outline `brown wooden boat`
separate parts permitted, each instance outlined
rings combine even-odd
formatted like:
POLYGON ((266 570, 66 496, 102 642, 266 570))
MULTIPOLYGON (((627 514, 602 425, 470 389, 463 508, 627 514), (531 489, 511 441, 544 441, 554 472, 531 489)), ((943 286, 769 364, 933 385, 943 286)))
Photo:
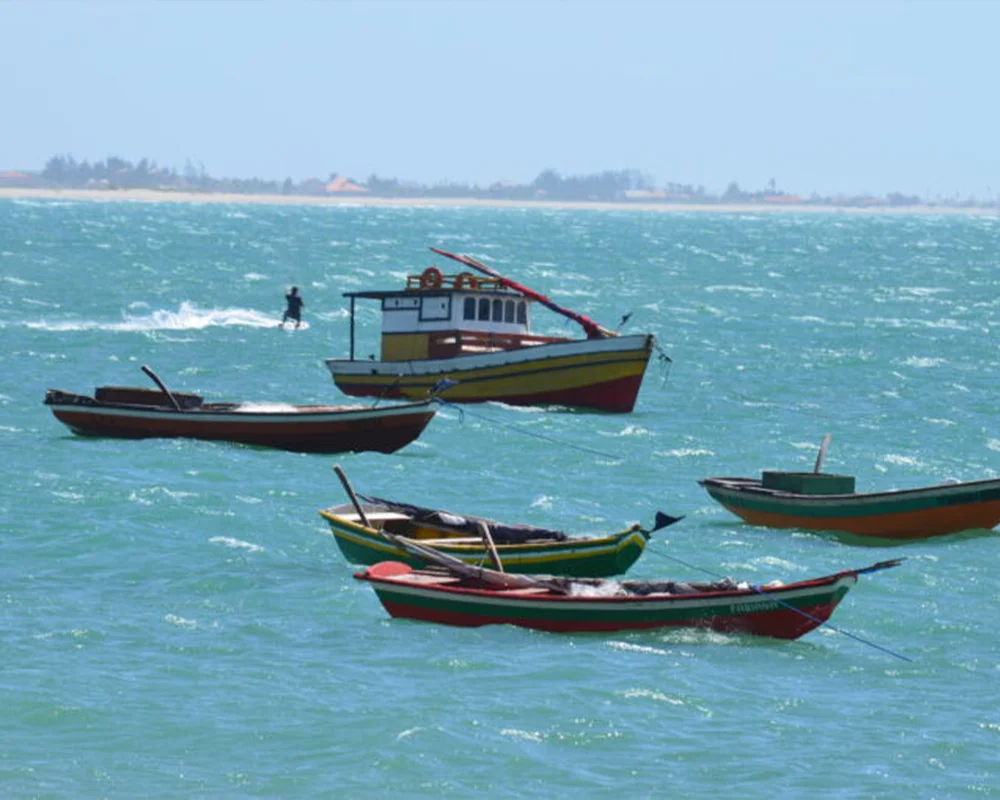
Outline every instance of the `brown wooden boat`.
POLYGON ((372 451, 391 453, 417 439, 435 413, 431 399, 412 403, 371 406, 351 405, 295 405, 272 403, 204 402, 200 395, 170 392, 147 366, 142 369, 159 385, 160 389, 112 386, 98 387, 93 397, 51 389, 47 391, 44 402, 58 419, 78 435, 137 439, 178 437, 234 442, 300 452, 325 453, 372 451))

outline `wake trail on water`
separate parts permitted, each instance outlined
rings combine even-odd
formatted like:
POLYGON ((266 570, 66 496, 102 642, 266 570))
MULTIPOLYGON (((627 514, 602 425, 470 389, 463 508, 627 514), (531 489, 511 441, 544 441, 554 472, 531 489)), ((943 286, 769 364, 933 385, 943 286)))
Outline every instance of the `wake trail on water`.
MULTIPOLYGON (((195 304, 183 301, 177 311, 165 310, 156 310, 144 316, 125 314, 123 320, 115 322, 91 320, 41 321, 25 323, 26 327, 41 330, 62 332, 67 331, 89 331, 98 330, 118 332, 178 331, 189 330, 199 330, 212 327, 232 327, 275 328, 280 321, 280 316, 260 312, 252 309, 234 308, 220 308, 200 309, 195 304)), ((309 328, 308 322, 303 322, 298 330, 309 328)), ((287 327, 291 329, 294 323, 290 323, 287 327)))

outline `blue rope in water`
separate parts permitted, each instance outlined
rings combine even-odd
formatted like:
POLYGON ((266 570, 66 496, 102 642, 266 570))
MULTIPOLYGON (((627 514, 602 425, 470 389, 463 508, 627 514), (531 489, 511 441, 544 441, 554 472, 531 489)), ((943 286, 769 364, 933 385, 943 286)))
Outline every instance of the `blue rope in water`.
MULTIPOLYGON (((913 659, 909 658, 843 629, 783 601, 772 593, 750 583, 750 588, 759 594, 766 596, 777 604, 819 624, 824 625, 834 631, 908 663, 913 663, 913 659)), ((706 569, 690 564, 673 556, 657 551, 651 551, 658 555, 678 563, 686 567, 720 579, 726 577, 706 569)))
POLYGON ((496 426, 512 429, 524 435, 576 450, 616 461, 623 461, 622 457, 599 451, 554 438, 537 432, 526 430, 516 424, 500 422, 465 408, 460 408, 455 404, 436 396, 432 398, 437 402, 458 412, 461 420, 465 413, 496 426))

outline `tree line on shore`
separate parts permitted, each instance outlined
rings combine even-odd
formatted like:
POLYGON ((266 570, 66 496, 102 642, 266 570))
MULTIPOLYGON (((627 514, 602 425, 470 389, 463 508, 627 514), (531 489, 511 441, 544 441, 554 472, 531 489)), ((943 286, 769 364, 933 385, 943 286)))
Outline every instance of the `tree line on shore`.
POLYGON ((182 170, 161 166, 147 157, 135 162, 115 156, 93 162, 76 160, 72 155, 57 155, 50 158, 41 172, 0 173, 0 183, 49 188, 132 189, 268 195, 332 196, 361 195, 391 198, 463 198, 524 201, 537 200, 721 204, 744 203, 831 205, 842 206, 894 206, 937 205, 977 207, 998 205, 991 199, 985 204, 972 197, 925 198, 893 191, 884 197, 867 195, 825 197, 814 193, 806 197, 778 189, 773 178, 760 190, 743 190, 734 180, 721 195, 709 193, 703 185, 668 182, 658 189, 650 175, 636 169, 610 170, 588 175, 562 176, 554 169, 545 169, 530 183, 499 181, 487 186, 458 182, 445 181, 429 185, 371 174, 365 181, 331 174, 325 181, 315 177, 294 182, 290 177, 280 181, 257 178, 219 178, 209 175, 202 164, 188 160, 182 170))

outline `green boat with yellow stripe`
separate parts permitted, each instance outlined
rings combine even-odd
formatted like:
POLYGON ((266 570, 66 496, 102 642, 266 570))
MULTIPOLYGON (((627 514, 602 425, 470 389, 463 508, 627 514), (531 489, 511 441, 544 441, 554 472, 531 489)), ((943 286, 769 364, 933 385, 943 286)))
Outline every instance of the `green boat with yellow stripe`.
MULTIPOLYGON (((490 519, 421 507, 374 497, 364 497, 357 507, 350 504, 318 511, 328 524, 345 558, 352 564, 372 565, 389 560, 403 562, 419 569, 427 563, 391 542, 384 532, 418 542, 473 565, 490 562, 490 539, 504 570, 509 572, 531 574, 552 574, 576 577, 608 577, 625 573, 643 553, 653 531, 636 524, 611 535, 571 536, 563 532, 529 525, 503 523, 490 519)), ((678 520, 659 514, 656 524, 661 527, 678 520)))

